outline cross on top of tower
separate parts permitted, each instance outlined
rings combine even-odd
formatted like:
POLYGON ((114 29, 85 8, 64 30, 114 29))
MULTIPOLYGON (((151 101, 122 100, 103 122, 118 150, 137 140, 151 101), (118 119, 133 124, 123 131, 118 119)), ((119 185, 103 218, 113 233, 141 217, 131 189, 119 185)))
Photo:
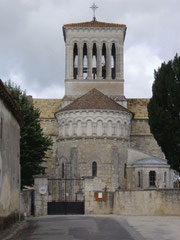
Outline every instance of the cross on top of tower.
POLYGON ((93 17, 93 21, 96 21, 95 12, 97 10, 98 6, 94 3, 93 4, 90 8, 93 10, 93 15, 94 13, 93 17))

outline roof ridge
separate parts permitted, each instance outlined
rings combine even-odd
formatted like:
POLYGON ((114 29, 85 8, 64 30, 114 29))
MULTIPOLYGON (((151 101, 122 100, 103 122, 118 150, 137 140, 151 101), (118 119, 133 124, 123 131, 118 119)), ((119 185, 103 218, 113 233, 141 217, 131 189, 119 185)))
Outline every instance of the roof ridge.
POLYGON ((115 101, 111 98, 104 94, 100 91, 95 88, 93 88, 85 94, 77 98, 72 102, 60 110, 60 111, 64 111, 82 109, 99 109, 114 110, 118 110, 125 111, 131 113, 128 109, 122 106, 115 101))
POLYGON ((74 23, 64 24, 63 27, 84 27, 82 26, 87 27, 126 27, 126 25, 125 24, 113 23, 106 22, 96 21, 88 21, 84 22, 80 22, 74 23))

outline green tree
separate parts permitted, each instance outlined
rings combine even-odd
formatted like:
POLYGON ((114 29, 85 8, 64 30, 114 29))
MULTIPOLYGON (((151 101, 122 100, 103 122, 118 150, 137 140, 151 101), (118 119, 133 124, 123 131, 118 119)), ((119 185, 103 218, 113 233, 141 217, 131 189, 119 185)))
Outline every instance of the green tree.
POLYGON ((45 160, 46 151, 49 150, 52 144, 52 141, 50 137, 44 135, 40 123, 39 116, 40 118, 40 113, 38 109, 35 109, 31 101, 29 101, 26 95, 25 91, 23 91, 16 85, 9 81, 5 83, 8 90, 15 100, 20 109, 22 115, 24 120, 24 124, 21 128, 20 151, 21 176, 21 180, 22 188, 25 186, 29 186, 33 185, 33 175, 44 174, 45 169, 42 165, 45 160))
POLYGON ((154 73, 155 80, 152 89, 153 95, 148 105, 149 121, 151 131, 158 143, 161 147, 171 167, 179 172, 180 172, 180 58, 177 54, 174 59, 166 63, 162 63, 161 67, 154 73))

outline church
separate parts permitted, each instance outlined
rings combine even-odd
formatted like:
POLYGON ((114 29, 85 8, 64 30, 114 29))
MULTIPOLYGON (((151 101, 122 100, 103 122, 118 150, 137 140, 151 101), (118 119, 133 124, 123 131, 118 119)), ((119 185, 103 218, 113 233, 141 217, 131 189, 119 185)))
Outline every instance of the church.
POLYGON ((55 202, 84 202, 86 191, 90 187, 84 181, 91 181, 91 188, 94 193, 94 198, 98 201, 103 201, 105 192, 113 192, 123 190, 143 190, 173 188, 173 172, 168 165, 163 153, 154 138, 150 131, 148 120, 147 105, 150 99, 127 99, 124 93, 124 45, 127 27, 123 24, 100 22, 94 16, 93 21, 67 24, 63 25, 63 32, 65 44, 65 94, 63 99, 33 99, 34 106, 40 110, 41 123, 44 133, 52 137, 54 144, 52 150, 47 153, 47 160, 44 166, 46 167, 46 176, 35 177, 35 183, 36 189, 40 189, 36 196, 37 202, 43 194, 46 195, 47 208, 47 212, 52 213, 55 202), (47 191, 41 187, 42 185, 47 187, 47 191))

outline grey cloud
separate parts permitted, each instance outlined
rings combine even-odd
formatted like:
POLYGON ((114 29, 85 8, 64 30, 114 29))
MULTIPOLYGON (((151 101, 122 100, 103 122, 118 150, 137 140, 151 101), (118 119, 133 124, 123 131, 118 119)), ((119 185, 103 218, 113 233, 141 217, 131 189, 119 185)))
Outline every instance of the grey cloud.
MULTIPOLYGON (((62 30, 62 24, 73 22, 88 21, 92 20, 92 12, 89 8, 93 1, 73 0, 33 0, 29 1, 17 0, 0 0, 0 78, 7 79, 16 75, 15 80, 20 76, 22 86, 26 88, 28 93, 41 97, 62 97, 62 93, 64 86, 64 62, 65 58, 64 53, 65 51, 62 30), (55 91, 55 85, 60 92, 55 91), (52 87, 52 94, 48 89, 52 87)), ((125 44, 125 50, 126 64, 125 69, 126 73, 125 86, 127 97, 149 97, 151 93, 151 88, 150 84, 153 80, 153 70, 158 67, 159 62, 173 58, 176 52, 180 53, 179 47, 180 37, 180 31, 178 27, 180 20, 179 12, 180 4, 179 0, 153 0, 149 1, 139 0, 97 0, 96 3, 99 7, 97 11, 97 20, 102 21, 125 23, 128 28, 125 44), (150 66, 148 72, 143 70, 146 63, 147 69, 148 62, 150 66), (132 68, 136 68, 136 75, 133 74, 132 68), (141 54, 144 50, 148 54, 141 54), (151 76, 148 74, 152 71, 151 76)))

